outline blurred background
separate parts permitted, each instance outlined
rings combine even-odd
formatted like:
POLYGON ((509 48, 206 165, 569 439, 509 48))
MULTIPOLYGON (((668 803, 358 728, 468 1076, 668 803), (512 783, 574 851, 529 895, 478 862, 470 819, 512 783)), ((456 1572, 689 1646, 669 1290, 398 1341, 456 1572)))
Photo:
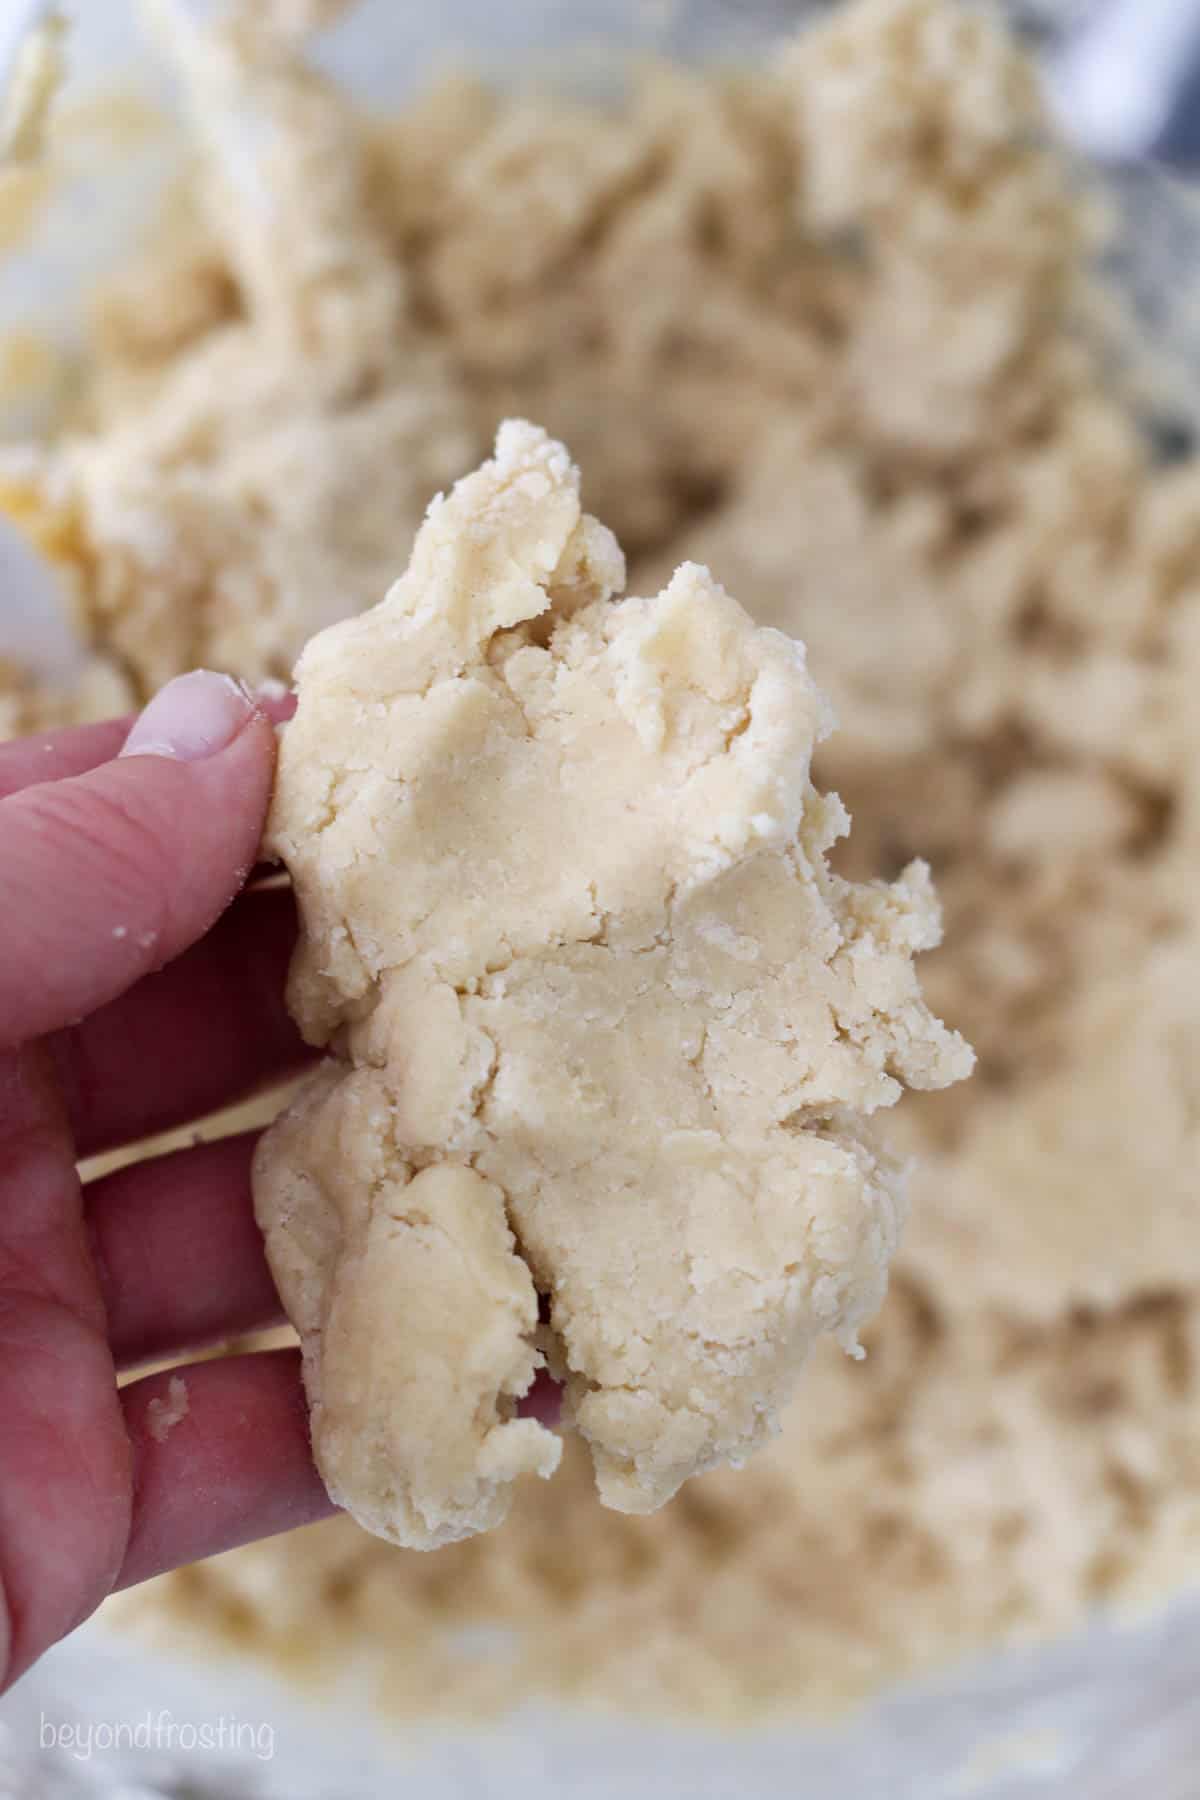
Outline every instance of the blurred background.
POLYGON ((279 676, 330 609, 370 603, 401 561, 428 495, 484 455, 497 417, 523 410, 566 437, 583 468, 586 499, 630 549, 634 591, 701 556, 757 616, 803 635, 842 723, 820 770, 856 815, 846 869, 887 874, 925 853, 947 904, 947 945, 928 960, 927 991, 982 1055, 971 1089, 897 1117, 898 1143, 918 1159, 911 1236, 863 1366, 816 1358, 781 1442, 744 1471, 714 1473, 649 1521, 602 1515, 577 1462, 489 1540, 421 1560, 365 1540, 342 1522, 159 1581, 107 1609, 0 1700, 0 1798, 359 1800, 368 1796, 851 1796, 856 1800, 1088 1796, 1200 1800, 1200 1378, 1200 955, 1200 751, 1193 698, 1200 671, 1200 420, 1199 7, 1188 0, 1013 0, 997 29, 957 0, 506 0, 418 8, 365 0, 304 52, 335 84, 309 115, 324 136, 267 132, 249 81, 234 125, 194 166, 206 96, 120 0, 68 12, 72 74, 53 114, 45 163, 0 176, 0 490, 76 492, 89 541, 0 611, 0 728, 7 734, 130 705, 192 661, 279 676), (245 244, 257 192, 303 198, 335 164, 364 258, 405 270, 402 318, 378 366, 342 368, 371 332, 323 346, 310 395, 269 371, 287 328, 288 256, 275 293, 245 244), (242 410, 202 371, 243 344, 268 371, 242 410))

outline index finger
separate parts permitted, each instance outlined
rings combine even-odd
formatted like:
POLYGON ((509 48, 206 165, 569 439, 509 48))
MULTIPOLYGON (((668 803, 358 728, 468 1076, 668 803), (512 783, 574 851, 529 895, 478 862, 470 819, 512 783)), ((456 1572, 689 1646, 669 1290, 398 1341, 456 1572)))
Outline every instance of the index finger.
POLYGON ((275 748, 273 728, 248 693, 226 677, 201 670, 170 683, 145 710, 117 758, 72 778, 37 783, 1 800, 0 910, 6 927, 0 938, 0 1045, 43 1035, 85 1016, 126 992, 150 970, 162 967, 207 932, 240 889, 254 860, 270 796, 275 748))
MULTIPOLYGON (((107 720, 62 728, 0 742, 0 799, 36 784, 84 774, 117 756, 128 734, 135 715, 131 714, 107 720)), ((265 684, 256 692, 256 701, 273 725, 285 723, 295 711, 295 696, 278 684, 265 684)))

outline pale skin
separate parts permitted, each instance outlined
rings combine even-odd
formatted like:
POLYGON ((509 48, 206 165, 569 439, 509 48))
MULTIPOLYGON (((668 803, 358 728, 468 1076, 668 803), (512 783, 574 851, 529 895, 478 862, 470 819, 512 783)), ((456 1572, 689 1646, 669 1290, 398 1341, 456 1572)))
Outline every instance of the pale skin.
POLYGON ((0 745, 0 1488, 0 1687, 8 1685, 112 1592, 172 1566, 321 1517, 333 1509, 312 1466, 297 1353, 282 1351, 187 1363, 188 1351, 281 1319, 250 1207, 251 1135, 189 1149, 80 1185, 76 1159, 194 1119, 287 1073, 306 1055, 282 1001, 295 924, 291 895, 249 881, 273 779, 274 733, 265 708, 219 677, 189 676, 152 702, 127 749, 128 719, 0 745), (165 1356, 183 1364, 188 1410, 167 1432, 154 1432, 150 1402, 170 1400, 166 1372, 117 1385, 117 1374, 165 1356))

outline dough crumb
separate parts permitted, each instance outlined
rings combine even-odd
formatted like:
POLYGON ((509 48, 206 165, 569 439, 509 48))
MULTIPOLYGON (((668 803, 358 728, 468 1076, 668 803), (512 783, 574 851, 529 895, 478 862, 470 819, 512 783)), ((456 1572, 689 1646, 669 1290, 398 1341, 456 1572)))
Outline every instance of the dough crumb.
POLYGON ((877 1144, 867 1121, 909 1087, 942 1088, 969 1073, 973 1053, 923 1005, 912 959, 941 935, 927 869, 912 862, 894 883, 851 884, 830 871, 825 854, 849 826, 840 801, 813 788, 810 758, 832 722, 797 642, 755 624, 703 566, 686 562, 655 598, 623 597, 625 561, 612 533, 580 509, 580 478, 564 447, 535 426, 511 419, 499 428, 494 459, 433 502, 405 573, 377 608, 315 637, 297 665, 298 711, 283 738, 265 848, 290 868, 302 921, 288 998, 307 1040, 332 1052, 258 1149, 255 1205, 283 1302, 302 1340, 317 1462, 334 1498, 369 1529, 402 1545, 429 1548, 498 1524, 517 1474, 553 1472, 561 1446, 538 1422, 513 1416, 544 1358, 565 1385, 565 1418, 587 1441, 602 1502, 623 1512, 653 1511, 703 1469, 741 1461, 773 1435, 804 1358, 823 1333, 857 1354, 857 1329, 880 1305, 905 1209, 901 1167, 877 1144))
POLYGON ((152 1398, 148 1403, 146 1413, 147 1428, 156 1442, 162 1443, 189 1412, 189 1398, 186 1383, 182 1377, 172 1375, 168 1383, 168 1396, 166 1401, 159 1397, 152 1398))

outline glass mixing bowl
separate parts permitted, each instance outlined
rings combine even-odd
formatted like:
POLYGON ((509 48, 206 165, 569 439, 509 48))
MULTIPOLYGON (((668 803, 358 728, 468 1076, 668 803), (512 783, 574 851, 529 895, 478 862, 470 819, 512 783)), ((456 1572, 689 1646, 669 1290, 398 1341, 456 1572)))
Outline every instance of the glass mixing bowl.
MULTIPOLYGON (((147 1653, 93 1621, 50 1655, 0 1704, 0 1796, 36 1800, 82 1795, 347 1800, 392 1793, 522 1800, 617 1795, 657 1800, 743 1795, 779 1800, 844 1795, 856 1800, 1050 1800, 1118 1800, 1151 1786, 1157 1800, 1195 1800, 1200 1794, 1200 1605, 1181 1601, 1170 1613, 1139 1625, 1102 1622, 1064 1645, 985 1658, 935 1683, 893 1692, 837 1727, 770 1728, 729 1737, 698 1725, 654 1727, 530 1707, 499 1725, 391 1733, 355 1704, 352 1675, 328 1712, 316 1711, 258 1667, 228 1658, 200 1664, 147 1653), (104 1733, 114 1720, 160 1722, 184 1725, 227 1718, 252 1728, 242 1751, 106 1750, 104 1733)), ((454 50, 502 83, 527 76, 530 66, 566 84, 617 81, 622 60, 638 48, 687 57, 751 55, 814 6, 775 0, 653 4, 648 0, 455 1, 435 7, 369 0, 321 46, 322 59, 369 101, 398 105, 454 50)), ((87 276, 131 242, 175 163, 171 141, 154 134, 124 145, 117 169, 80 152, 27 249, 0 262, 0 325, 32 325, 71 345, 87 276)), ((1113 259, 1162 339, 1175 315, 1174 272, 1192 260, 1188 209, 1153 170, 1133 169, 1113 189, 1129 226, 1113 259)), ((121 80, 169 107, 170 83, 145 55, 127 4, 94 2, 81 12, 73 45, 74 87, 121 80)), ((9 437, 35 429, 55 397, 34 388, 9 402, 0 426, 9 437)), ((1021 18, 1045 36, 1086 9, 1077 0, 1025 0, 1021 18)), ((1174 395, 1183 431, 1197 411, 1187 382, 1174 395)), ((1177 336, 1186 363, 1192 340, 1182 327, 1177 336)))

